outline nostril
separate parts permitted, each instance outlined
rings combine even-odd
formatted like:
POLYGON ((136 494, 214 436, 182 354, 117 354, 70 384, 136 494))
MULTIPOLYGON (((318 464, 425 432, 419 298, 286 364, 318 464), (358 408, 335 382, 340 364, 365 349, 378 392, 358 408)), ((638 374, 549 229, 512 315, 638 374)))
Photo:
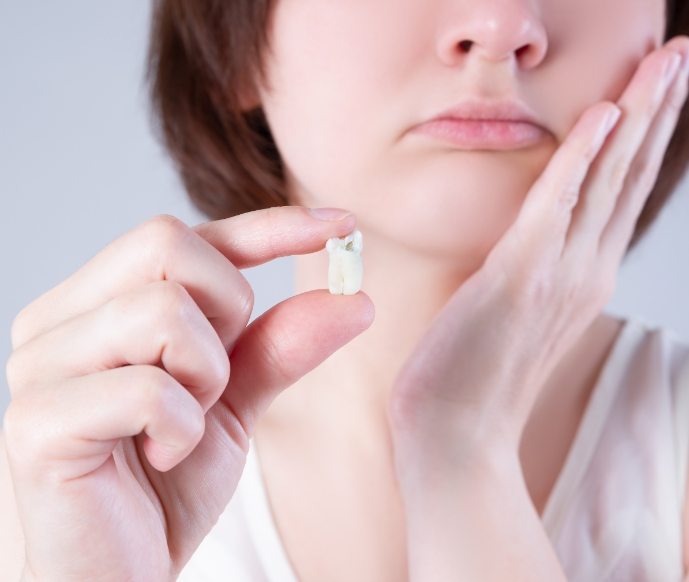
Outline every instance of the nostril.
POLYGON ((459 45, 461 50, 464 52, 468 52, 473 44, 473 42, 472 41, 464 40, 466 41, 461 41, 459 45))
POLYGON ((519 59, 523 58, 522 54, 523 55, 528 54, 532 48, 530 44, 527 44, 517 49, 516 54, 519 59))

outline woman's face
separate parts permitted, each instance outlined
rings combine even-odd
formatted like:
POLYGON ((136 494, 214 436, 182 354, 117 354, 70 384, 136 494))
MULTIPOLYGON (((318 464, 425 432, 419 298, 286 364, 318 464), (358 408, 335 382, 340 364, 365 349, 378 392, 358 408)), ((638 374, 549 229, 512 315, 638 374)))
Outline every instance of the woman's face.
POLYGON ((276 0, 269 31, 273 51, 267 54, 269 89, 261 87, 259 96, 286 168, 289 203, 310 206, 339 206, 356 212, 360 229, 422 252, 454 258, 460 255, 485 256, 513 221, 529 189, 583 111, 597 101, 618 99, 644 55, 663 43, 666 0, 276 0), (541 139, 527 148, 504 150, 467 149, 408 130, 467 98, 519 100, 530 107, 545 130, 541 139))

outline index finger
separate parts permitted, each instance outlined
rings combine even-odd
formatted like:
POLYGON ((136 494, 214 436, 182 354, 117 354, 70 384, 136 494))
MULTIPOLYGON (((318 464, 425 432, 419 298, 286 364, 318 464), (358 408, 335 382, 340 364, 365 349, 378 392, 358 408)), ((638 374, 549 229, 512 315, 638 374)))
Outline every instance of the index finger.
POLYGON ((672 48, 687 39, 678 37, 647 54, 641 61, 618 103, 606 101, 595 104, 584 111, 532 187, 506 239, 526 240, 534 256, 550 263, 563 259, 569 251, 587 254, 591 245, 586 242, 594 237, 598 244, 598 232, 611 213, 619 190, 611 185, 611 175, 624 178, 629 161, 629 153, 636 149, 662 99, 665 89, 670 81, 657 81, 670 62, 668 58, 677 52, 672 48), (618 129, 614 131, 603 154, 599 156, 613 127, 621 113, 628 113, 618 129), (586 180, 599 188, 588 188, 584 194, 582 188, 586 180), (606 114, 614 114, 611 120, 612 125, 606 123, 606 114), (597 175, 606 176, 604 181, 592 179, 597 175))
POLYGON ((135 227, 109 244, 72 275, 36 299, 17 314, 12 325, 11 338, 13 350, 69 318, 100 306, 116 296, 141 285, 159 280, 173 280, 183 285, 216 330, 227 349, 246 325, 253 306, 253 291, 239 269, 261 264, 281 256, 310 253, 323 249, 327 239, 336 236, 340 237, 352 230, 355 224, 355 216, 339 221, 323 221, 312 217, 307 208, 299 206, 282 206, 258 210, 190 227, 174 216, 165 214, 159 215, 135 227))

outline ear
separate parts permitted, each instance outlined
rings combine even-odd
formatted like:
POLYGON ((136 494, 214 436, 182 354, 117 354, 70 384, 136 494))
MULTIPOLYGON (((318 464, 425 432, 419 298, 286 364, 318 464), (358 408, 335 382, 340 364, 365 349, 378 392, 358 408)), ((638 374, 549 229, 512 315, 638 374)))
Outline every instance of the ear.
POLYGON ((257 80, 254 75, 250 75, 250 78, 244 78, 244 80, 239 80, 240 84, 239 89, 237 90, 239 106, 242 112, 247 112, 261 106, 262 102, 257 86, 257 80))
POLYGON ((261 106, 262 103, 255 90, 252 89, 247 91, 239 91, 239 107, 242 112, 247 112, 261 106))

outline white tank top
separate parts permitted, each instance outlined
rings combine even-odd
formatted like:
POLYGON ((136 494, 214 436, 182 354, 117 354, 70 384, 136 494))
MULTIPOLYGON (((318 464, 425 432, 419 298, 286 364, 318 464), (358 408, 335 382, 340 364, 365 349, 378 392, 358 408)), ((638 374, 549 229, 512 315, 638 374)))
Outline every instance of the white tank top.
MULTIPOLYGON (((668 328, 654 327, 638 317, 626 320, 600 373, 563 466, 544 509, 543 524, 555 548, 570 582, 679 582, 683 579, 682 520, 689 451, 689 345, 668 328)), ((221 516, 177 578, 182 582, 299 582, 280 539, 269 504, 253 439, 237 490, 221 516)))

